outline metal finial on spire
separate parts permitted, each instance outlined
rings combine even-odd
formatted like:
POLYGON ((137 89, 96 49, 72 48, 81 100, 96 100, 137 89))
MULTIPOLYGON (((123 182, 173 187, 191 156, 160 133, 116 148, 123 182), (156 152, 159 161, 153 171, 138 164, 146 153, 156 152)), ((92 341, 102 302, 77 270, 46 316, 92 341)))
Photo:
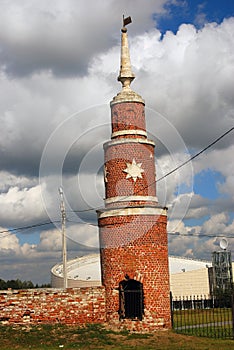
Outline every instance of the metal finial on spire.
POLYGON ((125 19, 123 14, 123 27, 124 27, 129 24, 132 23, 131 17, 130 16, 126 18, 125 19))
POLYGON ((118 81, 121 81, 123 89, 124 88, 129 88, 132 81, 135 77, 131 69, 131 64, 129 51, 128 42, 127 30, 126 25, 130 24, 132 21, 130 16, 126 18, 125 19, 123 15, 123 27, 121 30, 122 34, 121 47, 121 61, 120 72, 118 77, 118 81))

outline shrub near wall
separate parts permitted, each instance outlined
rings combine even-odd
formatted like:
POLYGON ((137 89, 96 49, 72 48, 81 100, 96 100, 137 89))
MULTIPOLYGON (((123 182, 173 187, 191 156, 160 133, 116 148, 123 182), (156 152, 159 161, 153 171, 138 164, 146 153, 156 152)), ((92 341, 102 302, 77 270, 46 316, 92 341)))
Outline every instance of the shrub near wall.
POLYGON ((59 289, 44 289, 14 290, 0 291, 0 322, 5 324, 16 323, 29 323, 33 324, 40 323, 53 323, 74 324, 97 323, 104 323, 106 319, 105 300, 105 291, 104 287, 87 288, 79 288, 63 290, 59 289))

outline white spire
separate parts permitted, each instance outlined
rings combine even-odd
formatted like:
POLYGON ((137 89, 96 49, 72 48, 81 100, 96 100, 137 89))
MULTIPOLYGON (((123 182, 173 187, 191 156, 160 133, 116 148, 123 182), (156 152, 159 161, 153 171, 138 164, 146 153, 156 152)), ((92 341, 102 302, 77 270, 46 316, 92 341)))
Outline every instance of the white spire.
MULTIPOLYGON (((121 61, 120 72, 118 77, 118 81, 121 81, 123 88, 129 88, 132 81, 135 77, 132 71, 131 66, 131 65, 128 42, 127 29, 124 25, 121 30, 122 34, 121 41, 121 61)), ((126 24, 131 23, 131 18, 129 17, 125 20, 123 20, 123 24, 125 25, 127 19, 129 19, 128 23, 126 24)))
POLYGON ((132 22, 130 17, 124 18, 123 16, 123 26, 121 30, 122 33, 121 38, 121 59, 120 70, 119 74, 118 79, 122 84, 122 91, 115 96, 111 102, 111 104, 122 102, 128 102, 126 101, 133 102, 139 102, 144 103, 144 101, 140 95, 131 90, 130 85, 132 81, 135 77, 134 73, 132 72, 130 56, 128 42, 127 30, 126 25, 132 22))

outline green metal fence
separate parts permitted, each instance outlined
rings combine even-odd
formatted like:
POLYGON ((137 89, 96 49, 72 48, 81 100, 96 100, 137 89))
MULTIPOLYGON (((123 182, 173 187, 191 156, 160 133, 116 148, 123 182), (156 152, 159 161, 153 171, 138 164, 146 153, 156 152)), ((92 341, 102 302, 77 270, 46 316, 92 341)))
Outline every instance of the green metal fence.
POLYGON ((232 293, 228 295, 210 298, 206 298, 203 296, 196 296, 176 298, 171 297, 171 301, 172 321, 173 327, 176 332, 185 334, 215 338, 234 339, 234 298, 232 293))

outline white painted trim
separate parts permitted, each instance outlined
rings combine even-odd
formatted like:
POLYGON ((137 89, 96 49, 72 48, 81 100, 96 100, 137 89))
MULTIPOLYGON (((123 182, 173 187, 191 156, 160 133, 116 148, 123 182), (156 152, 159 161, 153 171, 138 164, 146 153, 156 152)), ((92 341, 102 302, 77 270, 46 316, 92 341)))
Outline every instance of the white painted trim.
POLYGON ((139 102, 145 105, 145 102, 140 95, 135 92, 129 87, 124 87, 121 92, 116 95, 110 103, 111 108, 114 104, 121 103, 130 102, 139 103, 139 102))
POLYGON ((129 130, 122 130, 114 132, 113 132, 111 137, 113 138, 118 136, 127 135, 140 135, 148 137, 147 136, 147 132, 143 130, 136 129, 133 129, 129 130))
POLYGON ((116 139, 109 141, 105 142, 103 146, 105 148, 109 146, 114 146, 114 145, 130 143, 135 143, 148 144, 153 146, 154 148, 155 146, 155 145, 154 141, 146 139, 138 138, 124 138, 122 139, 116 139))
POLYGON ((111 197, 105 200, 105 203, 108 204, 114 203, 116 202, 120 202, 125 201, 123 202, 138 201, 147 201, 158 202, 158 200, 156 196, 139 196, 133 195, 131 196, 121 196, 111 197))
POLYGON ((98 211, 98 217, 99 219, 116 216, 122 216, 141 215, 160 215, 167 216, 167 210, 166 208, 158 207, 129 207, 125 208, 119 209, 106 210, 102 212, 103 211, 98 211))

